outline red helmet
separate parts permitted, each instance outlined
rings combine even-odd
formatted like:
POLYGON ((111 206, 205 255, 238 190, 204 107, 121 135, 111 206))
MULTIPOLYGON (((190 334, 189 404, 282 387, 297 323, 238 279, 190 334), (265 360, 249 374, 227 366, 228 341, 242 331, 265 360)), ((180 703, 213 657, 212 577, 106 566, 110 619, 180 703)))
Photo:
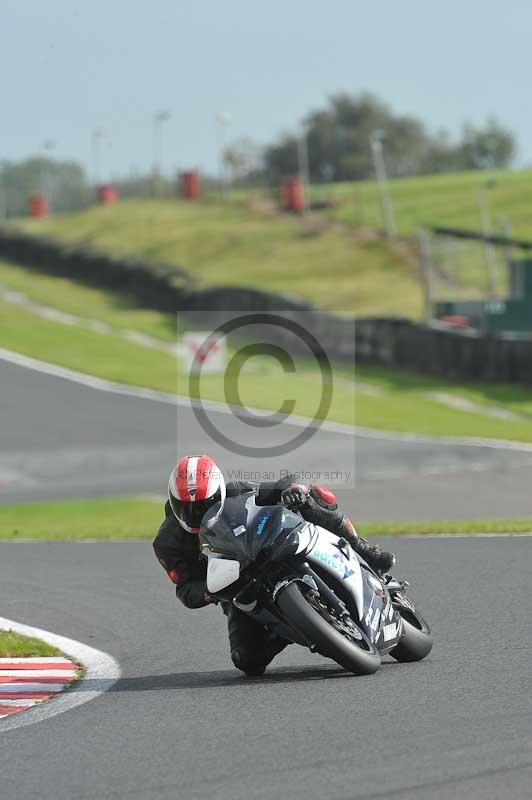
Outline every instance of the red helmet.
POLYGON ((226 486, 222 472, 208 455, 188 456, 181 459, 172 471, 169 481, 169 500, 172 511, 183 528, 192 533, 199 533, 201 521, 207 510, 217 502, 224 502, 226 494, 226 486))

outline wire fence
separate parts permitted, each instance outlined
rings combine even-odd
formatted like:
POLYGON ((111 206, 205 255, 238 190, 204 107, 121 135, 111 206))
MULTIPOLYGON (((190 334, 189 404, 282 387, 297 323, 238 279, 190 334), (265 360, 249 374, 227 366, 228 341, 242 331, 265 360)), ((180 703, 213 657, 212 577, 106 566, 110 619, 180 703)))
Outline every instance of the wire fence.
POLYGON ((439 302, 453 302, 474 300, 485 301, 503 299, 512 293, 511 264, 519 255, 510 238, 503 237, 496 243, 480 238, 468 240, 451 234, 445 234, 423 231, 418 232, 422 276, 425 286, 426 314, 430 317, 433 304, 439 302))

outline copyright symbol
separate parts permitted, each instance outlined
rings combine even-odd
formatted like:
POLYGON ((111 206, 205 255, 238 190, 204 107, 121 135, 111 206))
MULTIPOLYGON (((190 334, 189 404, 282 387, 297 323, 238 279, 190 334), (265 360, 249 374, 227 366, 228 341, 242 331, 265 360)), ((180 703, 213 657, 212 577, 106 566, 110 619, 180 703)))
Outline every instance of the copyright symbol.
POLYGON ((285 375, 296 374, 297 368, 294 359, 286 348, 286 343, 291 341, 311 353, 319 368, 321 383, 320 400, 313 418, 290 439, 282 443, 266 446, 257 446, 235 441, 214 425, 207 415, 202 403, 200 390, 201 370, 189 372, 189 396, 193 399, 192 410, 202 429, 219 445, 240 456, 259 458, 271 458, 293 452, 307 442, 315 435, 326 418, 332 401, 333 375, 329 359, 323 347, 312 333, 300 324, 276 314, 266 313, 253 313, 225 321, 208 336, 214 340, 253 326, 261 326, 268 329, 268 341, 253 341, 240 347, 231 358, 224 373, 224 395, 231 413, 242 423, 256 429, 272 428, 286 422, 295 408, 296 400, 285 398, 275 413, 267 415, 253 413, 242 404, 239 388, 239 378, 242 370, 250 359, 259 356, 269 356, 278 361, 285 375))

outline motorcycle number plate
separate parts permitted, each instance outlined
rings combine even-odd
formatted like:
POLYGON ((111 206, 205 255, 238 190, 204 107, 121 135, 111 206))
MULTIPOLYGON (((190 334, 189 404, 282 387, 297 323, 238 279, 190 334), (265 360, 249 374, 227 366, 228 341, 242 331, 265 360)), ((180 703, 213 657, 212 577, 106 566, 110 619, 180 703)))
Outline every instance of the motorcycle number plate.
POLYGON ((209 558, 207 572, 207 591, 214 594, 224 589, 239 578, 240 570, 240 563, 234 560, 219 558, 209 558))

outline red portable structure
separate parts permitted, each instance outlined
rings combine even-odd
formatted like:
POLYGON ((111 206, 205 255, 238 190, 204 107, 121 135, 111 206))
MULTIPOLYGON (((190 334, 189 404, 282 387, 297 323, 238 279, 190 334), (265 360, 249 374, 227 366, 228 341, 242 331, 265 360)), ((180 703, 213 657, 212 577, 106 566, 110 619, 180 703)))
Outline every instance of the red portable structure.
POLYGON ((48 215, 48 206, 46 198, 42 193, 34 193, 29 196, 28 203, 28 208, 30 216, 34 218, 42 218, 48 215))
POLYGON ((184 199, 190 200, 198 198, 200 194, 200 178, 197 171, 186 171, 181 174, 181 194, 184 199))
POLYGON ((105 184, 98 187, 98 197, 99 203, 104 205, 116 203, 118 199, 118 193, 117 188, 113 185, 109 184, 105 184))
POLYGON ((305 208, 304 187, 301 178, 297 176, 292 176, 284 179, 282 184, 281 195, 283 206, 286 210, 298 213, 304 212, 305 208))

